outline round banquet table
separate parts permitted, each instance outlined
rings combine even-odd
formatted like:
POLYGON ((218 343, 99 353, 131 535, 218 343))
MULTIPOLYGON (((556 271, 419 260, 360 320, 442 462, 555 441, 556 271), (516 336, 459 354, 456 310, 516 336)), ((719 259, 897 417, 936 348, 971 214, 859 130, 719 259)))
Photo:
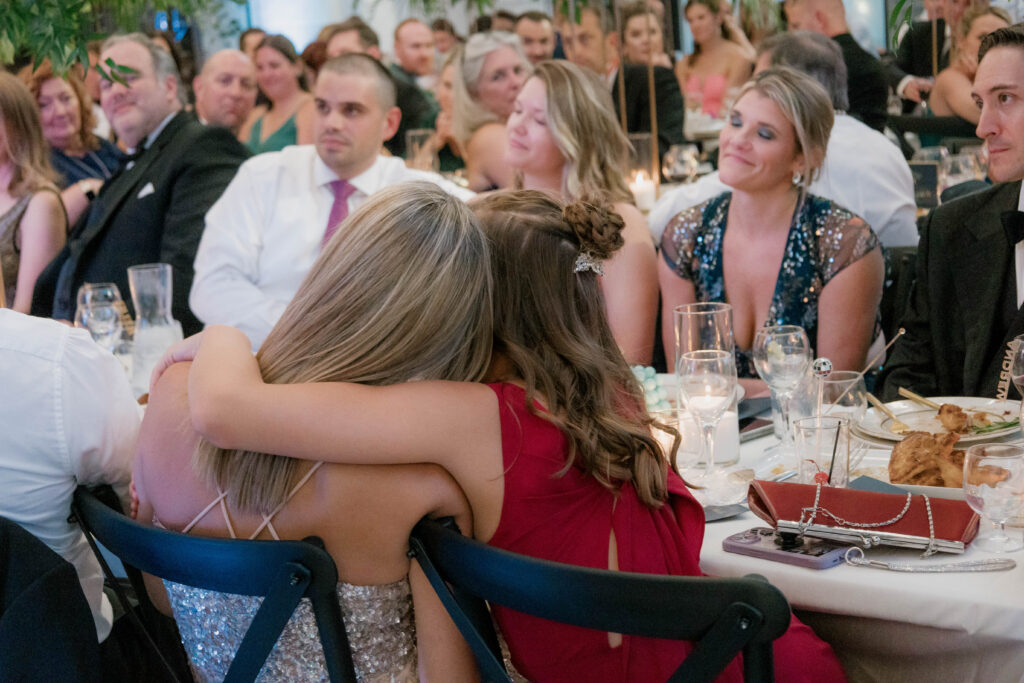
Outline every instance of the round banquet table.
MULTIPOLYGON (((783 592, 799 617, 834 647, 851 681, 951 681, 1018 682, 1024 680, 1024 551, 1004 555, 1017 561, 1017 568, 1007 571, 977 573, 903 573, 842 564, 825 570, 816 570, 722 551, 722 539, 752 527, 769 525, 748 511, 736 517, 706 524, 700 564, 706 574, 722 577, 737 577, 752 573, 763 575, 783 592)), ((866 550, 870 559, 911 561, 924 564, 1004 556, 969 548, 964 555, 941 553, 923 561, 918 550, 866 550)), ((742 444, 740 466, 752 466, 774 438, 769 436, 742 444)), ((865 466, 888 459, 888 450, 874 447, 865 458, 865 466)), ((1008 527, 1008 532, 1020 534, 1022 529, 1008 527)))

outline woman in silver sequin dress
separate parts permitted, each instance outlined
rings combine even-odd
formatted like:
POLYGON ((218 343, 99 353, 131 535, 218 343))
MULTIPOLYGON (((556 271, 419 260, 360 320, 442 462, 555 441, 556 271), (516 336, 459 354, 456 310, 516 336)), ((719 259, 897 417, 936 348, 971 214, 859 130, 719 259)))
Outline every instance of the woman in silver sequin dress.
MULTIPOLYGON (((466 497, 443 468, 433 465, 366 467, 313 463, 248 451, 222 451, 202 441, 189 426, 187 363, 170 367, 154 387, 140 435, 135 476, 141 521, 202 536, 300 539, 313 534, 322 538, 344 581, 337 588, 359 678, 372 681, 417 680, 417 644, 419 648, 419 673, 426 679, 465 680, 476 672, 471 657, 423 575, 411 567, 406 554, 410 530, 423 515, 454 515, 462 528, 472 528, 466 497)), ((483 234, 467 206, 430 184, 408 183, 377 194, 346 222, 346 229, 332 239, 257 356, 263 377, 278 384, 344 380, 377 385, 432 379, 471 381, 481 378, 491 355, 491 295, 488 250, 483 234)), ((221 680, 259 603, 254 599, 167 584, 167 596, 154 580, 150 593, 173 611, 198 680, 221 680)), ((319 680, 327 677, 314 621, 307 606, 297 610, 263 670, 261 680, 319 680)), ((388 450, 388 433, 382 433, 374 449, 388 450)), ((416 421, 417 414, 395 414, 396 421, 416 421)), ((323 405, 322 420, 333 420, 330 405, 323 405)))
POLYGON ((667 358, 674 358, 673 307, 695 301, 729 302, 733 307, 738 369, 749 394, 763 392, 765 385, 756 378, 749 354, 757 328, 771 324, 803 325, 817 355, 830 357, 836 369, 860 370, 876 333, 876 321, 882 288, 883 262, 878 240, 866 222, 831 201, 807 194, 806 189, 822 164, 833 119, 833 110, 824 89, 809 76, 780 67, 759 73, 742 91, 720 136, 720 178, 734 190, 680 213, 668 225, 663 236, 659 275, 662 290, 663 332, 667 358))

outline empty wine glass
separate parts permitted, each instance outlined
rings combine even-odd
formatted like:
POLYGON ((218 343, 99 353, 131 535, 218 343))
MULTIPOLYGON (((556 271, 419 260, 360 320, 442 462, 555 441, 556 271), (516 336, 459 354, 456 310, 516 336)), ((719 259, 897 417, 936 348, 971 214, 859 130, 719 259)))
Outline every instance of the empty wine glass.
POLYGON ((980 444, 969 447, 965 456, 963 484, 965 499, 973 510, 996 525, 996 532, 984 537, 980 536, 975 539, 974 545, 980 549, 992 552, 1012 552, 1024 547, 1019 534, 1014 538, 1006 535, 1005 522, 1024 509, 1024 447, 1010 444, 980 444))
POLYGON ((105 349, 112 352, 119 346, 123 329, 121 319, 120 312, 115 304, 111 302, 98 302, 79 307, 76 313, 76 325, 87 329, 95 342, 105 349))
POLYGON ((804 376, 811 361, 809 341, 802 327, 794 325, 774 325, 761 328, 756 332, 752 349, 755 369, 768 386, 773 396, 773 416, 780 444, 771 450, 774 456, 786 456, 794 452, 789 420, 790 401, 794 391, 804 376))
POLYGON ((703 473, 698 473, 696 477, 688 476, 704 487, 710 503, 725 502, 721 497, 729 495, 727 480, 716 472, 713 455, 715 427, 725 411, 733 404, 737 382, 735 359, 733 351, 715 350, 699 350, 683 353, 677 364, 676 371, 680 397, 689 413, 696 420, 702 434, 702 446, 701 451, 705 466, 703 473))

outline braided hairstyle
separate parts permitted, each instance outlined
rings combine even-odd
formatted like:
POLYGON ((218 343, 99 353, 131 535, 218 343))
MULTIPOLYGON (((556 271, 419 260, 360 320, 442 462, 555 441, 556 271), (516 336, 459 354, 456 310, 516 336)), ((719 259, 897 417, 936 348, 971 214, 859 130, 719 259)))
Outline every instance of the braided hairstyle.
POLYGON ((623 218, 604 207, 584 200, 565 204, 543 192, 522 190, 492 193, 471 203, 490 242, 494 285, 494 349, 505 357, 526 388, 527 405, 533 413, 555 424, 566 436, 570 447, 560 477, 576 465, 612 491, 630 481, 641 501, 654 508, 667 499, 667 461, 651 431, 652 427, 674 434, 678 446, 678 432, 653 421, 646 411, 641 389, 613 338, 606 318, 597 269, 578 266, 581 253, 596 261, 607 259, 622 246, 623 218), (544 401, 547 411, 534 409, 535 398, 544 401))

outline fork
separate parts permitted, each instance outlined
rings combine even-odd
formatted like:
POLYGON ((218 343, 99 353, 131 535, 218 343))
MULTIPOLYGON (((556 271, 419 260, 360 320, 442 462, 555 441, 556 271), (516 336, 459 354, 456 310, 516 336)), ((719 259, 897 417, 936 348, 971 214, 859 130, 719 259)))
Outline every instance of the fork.
POLYGON ((889 429, 893 434, 904 434, 913 431, 908 425, 899 420, 893 412, 883 403, 879 399, 869 392, 866 395, 869 402, 892 420, 889 429))

